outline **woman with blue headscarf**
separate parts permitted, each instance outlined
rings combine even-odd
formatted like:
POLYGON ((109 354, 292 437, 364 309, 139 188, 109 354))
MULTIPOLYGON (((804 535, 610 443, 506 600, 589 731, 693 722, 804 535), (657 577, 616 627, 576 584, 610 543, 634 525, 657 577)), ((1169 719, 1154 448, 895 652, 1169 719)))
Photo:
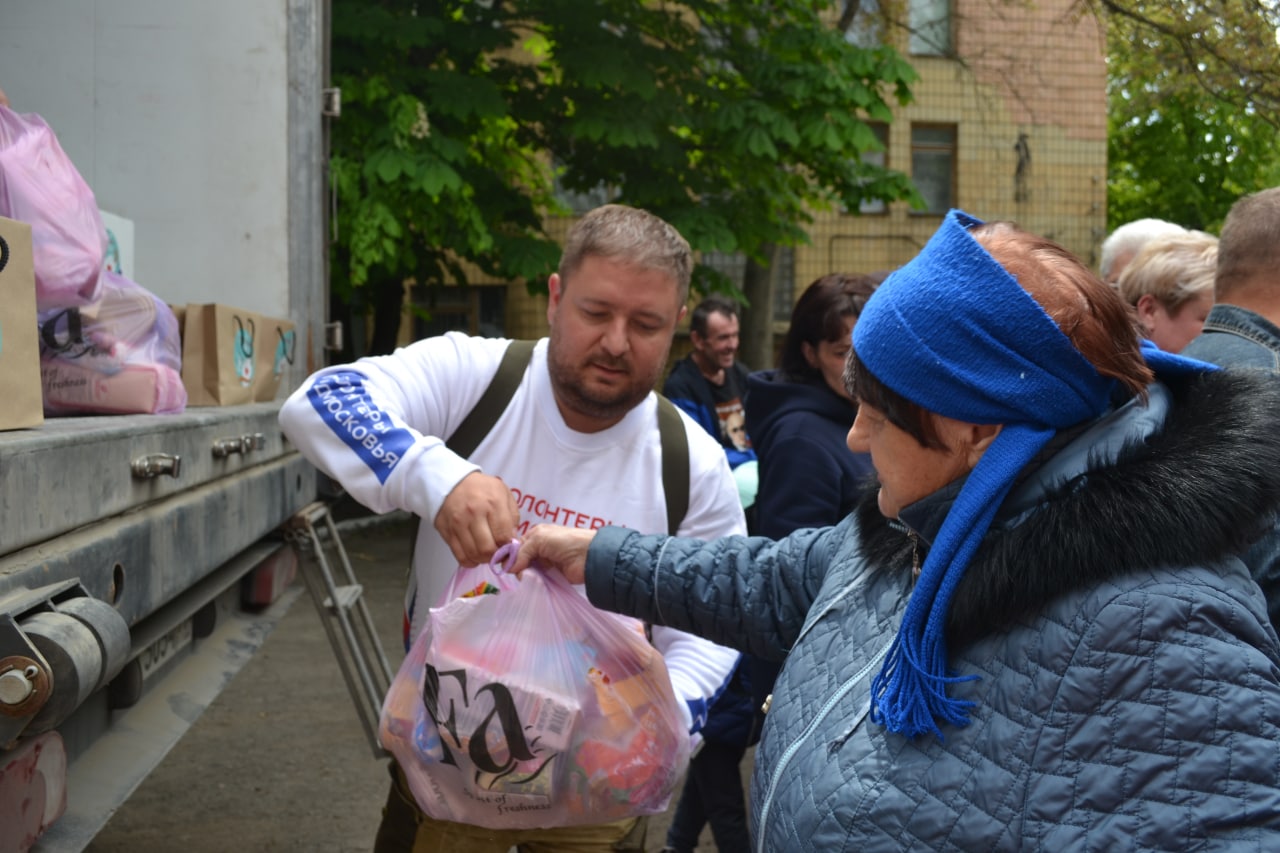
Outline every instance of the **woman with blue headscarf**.
POLYGON ((917 258, 890 276, 868 302, 854 330, 846 380, 860 404, 849 447, 870 454, 880 482, 839 526, 797 532, 780 541, 734 538, 707 543, 607 528, 596 533, 541 526, 531 529, 515 568, 554 564, 585 584, 593 604, 697 633, 762 657, 786 658, 756 757, 752 790, 753 843, 760 851, 1039 850, 1280 850, 1280 648, 1261 594, 1236 554, 1264 529, 1280 501, 1280 392, 1270 378, 1231 373, 1142 346, 1120 298, 1063 248, 1005 223, 987 224, 954 210, 917 258))

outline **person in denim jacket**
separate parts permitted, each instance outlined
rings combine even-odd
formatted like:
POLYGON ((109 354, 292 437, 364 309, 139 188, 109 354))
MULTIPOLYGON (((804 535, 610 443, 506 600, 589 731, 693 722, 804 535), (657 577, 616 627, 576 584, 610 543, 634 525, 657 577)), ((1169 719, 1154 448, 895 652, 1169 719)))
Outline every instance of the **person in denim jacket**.
MULTIPOLYGON (((1239 199, 1230 210, 1220 235, 1215 283, 1215 305, 1208 315, 1203 330, 1182 353, 1187 356, 1231 368, 1245 368, 1271 371, 1280 381, 1280 187, 1274 187, 1239 199)), ((1272 625, 1280 625, 1280 519, 1250 549, 1243 559, 1265 594, 1272 625)))

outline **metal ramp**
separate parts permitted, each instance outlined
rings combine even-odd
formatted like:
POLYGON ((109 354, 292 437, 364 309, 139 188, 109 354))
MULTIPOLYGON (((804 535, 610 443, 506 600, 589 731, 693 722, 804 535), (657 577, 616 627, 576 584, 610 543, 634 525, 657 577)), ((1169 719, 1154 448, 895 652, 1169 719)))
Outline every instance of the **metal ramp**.
POLYGON ((379 742, 378 731, 382 703, 392 680, 393 672, 364 599, 362 585, 358 582, 327 503, 319 500, 303 508, 284 525, 287 539, 298 552, 300 572, 330 642, 374 756, 379 759, 388 755, 379 742), (341 568, 341 577, 337 579, 326 551, 327 543, 341 568))

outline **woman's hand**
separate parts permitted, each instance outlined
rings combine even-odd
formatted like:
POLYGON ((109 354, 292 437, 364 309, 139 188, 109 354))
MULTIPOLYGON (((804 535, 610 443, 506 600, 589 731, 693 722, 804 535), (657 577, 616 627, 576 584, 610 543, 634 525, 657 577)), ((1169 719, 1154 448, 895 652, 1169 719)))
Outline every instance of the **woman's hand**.
POLYGON ((517 575, 528 568, 553 567, 559 569, 572 584, 584 583, 586 555, 596 531, 569 528, 547 524, 539 524, 530 528, 522 543, 514 563, 509 571, 517 575))

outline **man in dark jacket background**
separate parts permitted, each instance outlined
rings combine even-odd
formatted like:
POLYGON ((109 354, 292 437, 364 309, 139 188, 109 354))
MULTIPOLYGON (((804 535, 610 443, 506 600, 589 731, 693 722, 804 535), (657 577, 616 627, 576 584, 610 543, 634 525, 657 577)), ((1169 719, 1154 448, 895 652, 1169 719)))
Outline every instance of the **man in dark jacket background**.
POLYGON ((757 458, 746 433, 743 401, 749 369, 737 360, 740 322, 737 305, 726 297, 711 295, 694 308, 690 322, 690 341, 693 348, 689 355, 675 364, 663 386, 663 395, 685 411, 710 434, 718 439, 724 447, 731 469, 757 458))
MULTIPOLYGON (((1202 331, 1182 352, 1187 356, 1231 368, 1261 369, 1274 373, 1280 380, 1280 186, 1240 198, 1228 214, 1221 233, 1214 288, 1215 304, 1207 318, 1202 331)), ((1266 597, 1272 626, 1280 626, 1280 520, 1253 545, 1243 558, 1266 597)))
MULTIPOLYGON (((746 431, 744 402, 749 369, 737 360, 740 323, 737 304, 726 298, 712 294, 694 308, 690 321, 691 354, 676 362, 664 384, 662 394, 687 413, 724 447, 727 459, 739 482, 739 492, 747 513, 749 531, 753 524, 751 508, 755 496, 756 456, 746 431)), ((745 797, 739 768, 747 748, 759 735, 748 665, 741 661, 730 683, 709 710, 701 747, 692 759, 682 795, 676 807, 662 853, 692 853, 704 826, 710 824, 717 848, 722 851, 749 849, 745 797)))

